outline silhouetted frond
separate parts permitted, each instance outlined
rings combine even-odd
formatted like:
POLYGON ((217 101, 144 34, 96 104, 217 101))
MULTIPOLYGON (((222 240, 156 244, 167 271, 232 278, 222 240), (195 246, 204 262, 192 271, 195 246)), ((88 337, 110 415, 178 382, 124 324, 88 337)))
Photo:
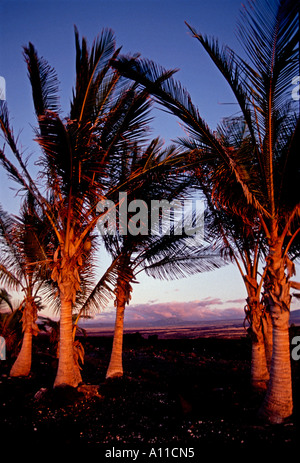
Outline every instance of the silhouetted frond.
POLYGON ((29 78, 31 83, 32 93, 35 110, 37 117, 44 115, 47 111, 58 112, 59 108, 58 103, 58 79, 55 71, 47 62, 44 58, 38 58, 37 51, 31 42, 27 47, 24 47, 24 57, 27 64, 29 78))

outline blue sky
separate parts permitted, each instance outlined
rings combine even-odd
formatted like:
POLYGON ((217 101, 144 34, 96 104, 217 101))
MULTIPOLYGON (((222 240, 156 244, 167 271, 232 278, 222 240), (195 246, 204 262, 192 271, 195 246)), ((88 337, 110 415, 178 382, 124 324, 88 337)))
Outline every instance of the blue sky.
MULTIPOLYGON (((184 22, 186 21, 204 34, 213 35, 237 51, 241 51, 236 35, 236 22, 241 4, 240 0, 102 0, 95 1, 53 0, 33 1, 29 0, 2 0, 0 7, 0 74, 6 80, 6 97, 15 134, 19 134, 19 141, 32 163, 38 158, 38 148, 32 140, 35 123, 29 83, 25 64, 22 55, 22 47, 32 41, 39 53, 56 69, 60 83, 61 105, 67 114, 75 75, 74 24, 79 30, 80 34, 86 37, 90 44, 103 28, 111 28, 115 33, 117 46, 122 46, 122 53, 140 53, 143 57, 151 59, 167 68, 178 69, 177 77, 188 90, 208 124, 213 128, 225 117, 234 114, 237 107, 231 104, 234 100, 226 84, 197 41, 192 38, 184 22)), ((215 271, 174 282, 158 282, 142 275, 134 290, 132 304, 135 307, 161 303, 180 304, 180 316, 184 317, 183 305, 188 310, 192 303, 195 316, 195 301, 206 300, 205 309, 242 309, 245 295, 244 286, 236 267, 228 266, 215 271)), ((153 136, 160 135, 167 142, 183 134, 178 120, 155 108, 153 115, 153 136)), ((4 173, 0 170, 0 202, 6 210, 17 213, 18 201, 4 173)), ((99 275, 109 261, 105 258, 99 261, 99 275)), ((203 306, 199 304, 199 319, 203 306)))

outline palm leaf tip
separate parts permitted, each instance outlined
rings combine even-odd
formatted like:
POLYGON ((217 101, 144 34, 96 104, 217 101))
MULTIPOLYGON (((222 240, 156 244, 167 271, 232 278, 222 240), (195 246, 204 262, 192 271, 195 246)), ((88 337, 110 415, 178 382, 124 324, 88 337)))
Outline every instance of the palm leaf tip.
POLYGON ((47 111, 59 112, 58 86, 59 86, 56 72, 45 59, 39 57, 33 44, 29 42, 28 46, 23 48, 23 55, 27 66, 29 79, 30 79, 35 110, 37 117, 41 116, 47 111))

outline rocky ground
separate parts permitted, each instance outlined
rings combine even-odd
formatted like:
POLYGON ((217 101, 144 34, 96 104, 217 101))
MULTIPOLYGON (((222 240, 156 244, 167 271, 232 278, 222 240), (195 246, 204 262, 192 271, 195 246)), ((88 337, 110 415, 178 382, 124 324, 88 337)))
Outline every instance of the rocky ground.
POLYGON ((196 449, 194 457, 205 448, 212 450, 224 448, 231 449, 283 448, 289 449, 299 444, 299 362, 293 362, 294 394, 295 410, 293 416, 281 425, 268 425, 259 420, 257 412, 263 397, 252 392, 250 386, 250 340, 246 337, 231 339, 206 338, 192 339, 158 339, 154 336, 146 339, 137 333, 125 336, 124 347, 124 379, 105 381, 112 339, 108 337, 92 337, 82 338, 85 350, 85 361, 82 373, 84 386, 76 390, 52 390, 57 362, 51 351, 47 337, 39 337, 35 340, 32 373, 27 379, 9 378, 9 369, 12 359, 0 362, 0 426, 1 446, 24 443, 32 448, 37 446, 46 447, 98 448, 106 456, 105 452, 123 448, 135 449, 142 448, 157 449, 156 460, 166 449, 189 448, 196 449))

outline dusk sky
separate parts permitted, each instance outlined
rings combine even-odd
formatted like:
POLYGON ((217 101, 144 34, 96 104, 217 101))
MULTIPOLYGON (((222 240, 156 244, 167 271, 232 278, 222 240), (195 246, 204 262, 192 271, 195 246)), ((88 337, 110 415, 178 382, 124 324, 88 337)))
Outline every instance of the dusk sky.
MULTIPOLYGON (((241 51, 236 35, 236 22, 242 1, 238 0, 102 0, 95 1, 53 0, 33 1, 29 0, 2 0, 0 4, 0 75, 6 80, 6 97, 15 135, 20 134, 19 142, 27 155, 31 155, 30 164, 34 163, 39 154, 38 146, 33 141, 33 128, 36 124, 32 103, 30 86, 21 48, 31 40, 39 52, 56 70, 60 83, 61 106, 67 115, 72 89, 75 82, 75 55, 74 24, 78 28, 80 35, 86 36, 90 45, 103 28, 111 28, 115 33, 117 46, 122 46, 122 54, 140 53, 142 57, 148 58, 169 69, 179 69, 176 77, 189 91, 202 116, 213 129, 224 117, 232 115, 237 111, 233 97, 225 82, 198 42, 192 38, 186 26, 185 21, 203 33, 214 36, 237 51, 241 51)), ((140 284, 135 285, 131 307, 127 314, 136 320, 162 318, 194 320, 214 318, 221 309, 225 317, 237 309, 241 313, 244 306, 245 292, 243 283, 237 269, 233 266, 226 266, 216 271, 197 275, 186 279, 169 282, 160 282, 140 274, 140 284)), ((183 133, 181 126, 174 117, 156 109, 153 113, 153 137, 159 135, 168 143, 183 133)), ((10 189, 12 183, 7 181, 6 174, 0 170, 0 202, 5 209, 14 213, 18 213, 18 200, 10 189)), ((110 261, 101 254, 99 258, 99 276, 110 261)), ((292 307, 300 308, 297 302, 292 307)))

